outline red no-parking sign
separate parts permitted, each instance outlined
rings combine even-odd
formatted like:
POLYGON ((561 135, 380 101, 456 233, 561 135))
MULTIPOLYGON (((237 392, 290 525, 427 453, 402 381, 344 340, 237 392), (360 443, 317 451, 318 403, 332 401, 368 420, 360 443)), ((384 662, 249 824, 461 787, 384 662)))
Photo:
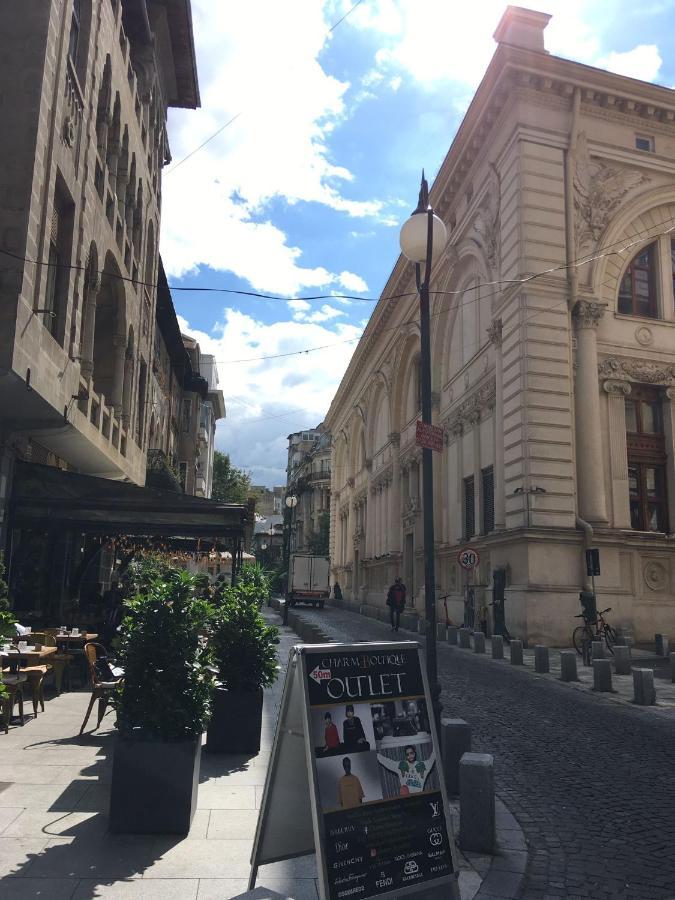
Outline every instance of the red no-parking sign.
POLYGON ((460 565, 467 571, 471 571, 477 567, 480 561, 480 556, 478 551, 472 548, 465 548, 458 553, 457 559, 460 565))

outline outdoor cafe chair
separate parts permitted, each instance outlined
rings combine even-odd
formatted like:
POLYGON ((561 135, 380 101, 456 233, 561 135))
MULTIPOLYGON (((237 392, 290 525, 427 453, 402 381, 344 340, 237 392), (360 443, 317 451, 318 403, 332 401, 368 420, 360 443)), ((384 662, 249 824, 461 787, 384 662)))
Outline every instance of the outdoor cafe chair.
MULTIPOLYGON (((71 679, 70 675, 72 662, 74 657, 71 653, 58 651, 49 658, 54 670, 56 693, 60 695, 65 673, 68 690, 70 690, 71 684, 71 679)), ((53 632, 49 631, 45 633, 44 646, 58 646, 56 631, 53 632)))
POLYGON ((17 649, 13 648, 10 651, 10 658, 15 655, 18 657, 15 661, 10 659, 11 665, 2 673, 2 680, 6 690, 6 696, 2 697, 3 717, 3 722, 5 734, 9 732, 9 726, 15 702, 18 700, 20 724, 24 726, 23 691, 23 685, 27 680, 27 676, 19 670, 20 656, 17 649))
POLYGON ((110 667, 107 661, 107 650, 101 643, 90 642, 85 644, 84 651, 88 664, 92 687, 92 693, 86 714, 79 733, 81 736, 84 731, 95 701, 98 700, 98 717, 96 727, 98 729, 104 716, 109 700, 122 681, 121 677, 113 677, 110 681, 110 667))

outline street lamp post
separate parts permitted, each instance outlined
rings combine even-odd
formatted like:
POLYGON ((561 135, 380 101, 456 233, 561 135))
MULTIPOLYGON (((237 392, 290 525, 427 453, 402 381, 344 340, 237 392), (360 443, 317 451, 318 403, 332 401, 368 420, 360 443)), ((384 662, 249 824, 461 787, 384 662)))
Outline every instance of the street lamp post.
POLYGON ((292 527, 295 508, 298 502, 298 497, 292 494, 286 496, 285 503, 284 520, 285 518, 284 532, 285 542, 284 557, 286 572, 286 588, 284 601, 283 624, 287 626, 288 618, 288 612, 289 576, 292 527))
MULTIPOLYGON (((422 423, 431 424, 432 414, 432 396, 429 285, 431 274, 434 247, 439 252, 444 249, 447 238, 445 226, 429 204, 428 185, 423 171, 418 206, 402 227, 400 235, 400 244, 403 254, 415 264, 416 284, 420 301, 421 389, 422 423)), ((422 453, 423 473, 423 531, 425 579, 426 657, 428 678, 437 726, 440 726, 440 687, 437 674, 435 568, 433 493, 433 467, 432 450, 424 446, 422 453)))

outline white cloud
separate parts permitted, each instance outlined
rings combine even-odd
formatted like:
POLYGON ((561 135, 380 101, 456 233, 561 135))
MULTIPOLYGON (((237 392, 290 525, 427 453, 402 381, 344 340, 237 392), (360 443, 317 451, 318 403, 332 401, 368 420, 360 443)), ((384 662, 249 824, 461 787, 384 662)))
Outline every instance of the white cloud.
POLYGON ((343 271, 338 277, 338 281, 345 291, 359 293, 364 293, 368 292, 368 286, 364 279, 357 275, 347 271, 343 271))
POLYGON ((162 252, 168 273, 177 278, 203 265, 233 272, 259 289, 292 294, 305 287, 329 286, 337 277, 325 268, 303 266, 301 249, 291 244, 282 230, 270 220, 269 201, 281 199, 288 203, 315 202, 355 218, 378 217, 382 204, 376 200, 354 200, 346 193, 354 175, 331 158, 328 143, 331 132, 346 116, 344 95, 350 84, 326 74, 317 58, 330 39, 320 4, 312 0, 294 0, 292 17, 284 4, 253 0, 240 4, 215 4, 210 0, 192 0, 203 109, 195 111, 172 110, 170 114, 171 150, 177 163, 237 114, 241 115, 192 158, 165 173, 162 231, 162 252))
POLYGON ((254 481, 270 485, 284 483, 287 454, 286 436, 292 432, 317 425, 324 417, 362 331, 358 326, 333 321, 330 328, 316 320, 303 322, 281 321, 267 324, 236 309, 225 308, 222 319, 211 334, 193 329, 187 320, 179 316, 180 330, 197 338, 202 352, 213 354, 218 361, 220 385, 225 394, 227 418, 218 425, 216 441, 218 448, 230 453, 234 464, 251 471, 254 481), (311 348, 322 347, 319 351, 289 356, 278 356, 311 348), (273 359, 258 358, 278 355, 273 359))
POLYGON ((610 52, 607 56, 600 59, 597 64, 601 67, 618 74, 646 81, 652 81, 657 78, 663 61, 658 48, 655 44, 639 44, 630 51, 622 52, 610 52))

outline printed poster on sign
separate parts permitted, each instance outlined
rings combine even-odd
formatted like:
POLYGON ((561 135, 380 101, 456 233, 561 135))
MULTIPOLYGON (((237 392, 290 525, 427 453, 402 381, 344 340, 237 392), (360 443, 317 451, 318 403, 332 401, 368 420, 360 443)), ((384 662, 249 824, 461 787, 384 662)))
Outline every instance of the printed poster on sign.
POLYGON ((364 647, 307 649, 303 654, 317 792, 317 806, 326 881, 326 896, 332 900, 386 896, 397 891, 425 896, 425 890, 455 879, 452 850, 428 700, 425 689, 418 644, 364 647))

